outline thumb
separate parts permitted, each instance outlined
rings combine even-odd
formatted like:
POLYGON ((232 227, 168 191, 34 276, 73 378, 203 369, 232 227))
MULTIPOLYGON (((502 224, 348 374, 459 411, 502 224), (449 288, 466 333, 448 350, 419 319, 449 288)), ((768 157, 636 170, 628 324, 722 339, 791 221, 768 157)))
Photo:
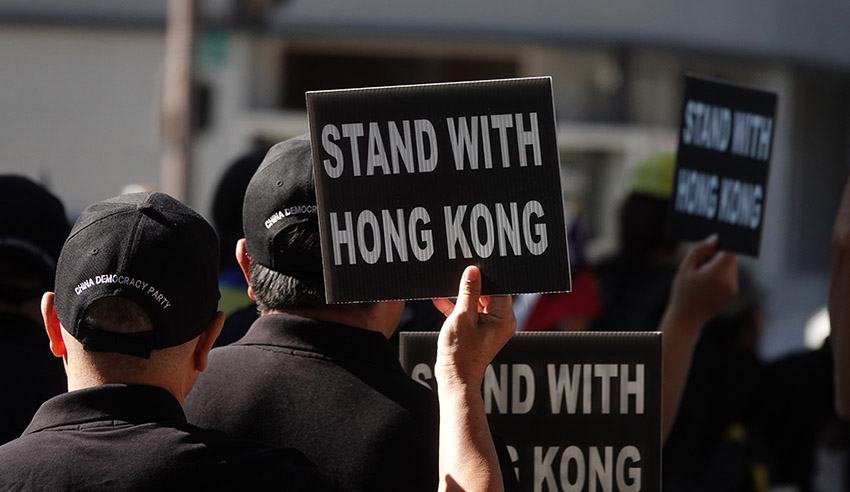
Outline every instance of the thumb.
POLYGON ((475 266, 468 266, 463 273, 459 288, 458 297, 456 303, 456 312, 463 313, 471 311, 477 313, 477 307, 481 291, 481 279, 480 270, 475 266))
POLYGON ((682 263, 693 268, 698 268, 713 256, 718 246, 718 234, 712 234, 712 235, 700 242, 693 245, 682 263))

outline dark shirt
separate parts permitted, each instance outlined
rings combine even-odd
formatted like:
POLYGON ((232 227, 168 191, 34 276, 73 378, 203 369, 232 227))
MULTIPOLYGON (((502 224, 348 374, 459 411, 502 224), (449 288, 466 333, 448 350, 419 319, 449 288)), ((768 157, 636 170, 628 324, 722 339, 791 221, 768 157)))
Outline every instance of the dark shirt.
POLYGON ((590 331, 654 331, 659 329, 660 322, 667 305, 676 271, 673 267, 634 262, 618 258, 605 260, 595 268, 599 283, 602 306, 602 313, 591 324, 590 331))
POLYGON ((259 315, 256 305, 252 305, 240 308, 227 316, 221 332, 214 343, 214 347, 219 347, 229 345, 241 339, 247 332, 252 324, 258 319, 259 315))
POLYGON ((0 393, 4 397, 0 405, 0 445, 20 436, 41 404, 50 398, 66 391, 67 385, 62 360, 53 355, 49 347, 49 340, 42 325, 27 317, 0 312, 0 393))
MULTIPOLYGON (((710 326, 703 332, 694 352, 691 368, 674 424, 663 448, 663 491, 668 492, 748 492, 760 490, 759 473, 763 466, 763 454, 757 423, 757 410, 760 403, 759 387, 762 382, 762 365, 754 350, 737 347, 716 346, 712 341, 712 331, 710 326)), ((777 433, 784 435, 789 431, 783 430, 777 433)))
MULTIPOLYGON (((185 403, 189 420, 201 426, 222 430, 236 437, 260 440, 274 446, 293 447, 301 451, 328 476, 337 478, 343 486, 366 491, 435 491, 438 483, 438 434, 439 414, 436 395, 428 388, 410 379, 400 366, 395 350, 383 334, 349 326, 287 315, 266 315, 257 320, 243 339, 233 345, 212 350, 206 371, 202 373, 185 403)), ((498 445, 507 491, 517 487, 506 448, 498 445)))
POLYGON ((212 351, 206 371, 202 373, 187 399, 185 408, 190 421, 201 426, 221 430, 234 437, 259 440, 274 446, 295 448, 302 452, 328 476, 335 478, 346 487, 368 491, 426 490, 432 492, 437 489, 438 427, 439 418, 436 397, 430 390, 410 379, 402 369, 393 348, 382 334, 350 326, 286 315, 268 315, 258 319, 243 339, 233 344, 212 351))
POLYGON ((316 470, 301 454, 291 450, 271 450, 259 443, 231 440, 219 432, 203 430, 187 423, 179 402, 167 391, 158 387, 134 385, 104 385, 62 394, 49 400, 40 408, 22 436, 0 448, 0 490, 79 491, 125 490, 130 491, 170 490, 328 490, 319 480, 316 470))
POLYGON ((790 485, 801 492, 818 490, 812 482, 817 473, 829 474, 829 470, 818 470, 817 453, 819 446, 828 444, 828 449, 847 449, 848 444, 846 436, 830 436, 829 430, 838 422, 834 409, 834 378, 832 354, 828 338, 822 347, 813 351, 804 350, 790 353, 777 360, 766 364, 756 397, 760 402, 758 422, 765 440, 767 459, 772 484, 790 485), (827 438, 826 443, 820 441, 827 438))

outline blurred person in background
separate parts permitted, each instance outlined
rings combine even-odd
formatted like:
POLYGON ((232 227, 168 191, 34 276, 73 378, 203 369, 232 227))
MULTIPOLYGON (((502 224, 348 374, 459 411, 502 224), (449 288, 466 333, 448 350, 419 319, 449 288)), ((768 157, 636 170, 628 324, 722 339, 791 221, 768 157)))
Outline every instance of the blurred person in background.
POLYGON ((0 444, 19 437, 42 402, 66 390, 66 381, 61 362, 52 356, 40 311, 40 302, 42 294, 53 289, 55 270, 60 251, 70 229, 63 205, 59 199, 43 187, 22 176, 4 175, 0 177, 0 394, 4 395, 0 408, 0 444))
POLYGON ((848 372, 848 331, 850 288, 850 188, 849 184, 844 193, 833 230, 833 267, 829 298, 832 333, 819 348, 799 350, 768 362, 760 360, 758 349, 765 322, 761 291, 754 278, 742 270, 739 277, 740 293, 732 304, 707 324, 694 351, 692 367, 674 427, 664 447, 664 491, 766 491, 776 487, 801 492, 825 490, 850 490, 850 429, 838 421, 836 414, 848 409, 850 388, 840 382, 843 371, 848 372))
POLYGON ((600 315, 591 322, 590 329, 594 331, 651 331, 657 329, 670 295, 671 286, 677 267, 683 256, 683 243, 672 237, 670 226, 670 211, 675 165, 675 155, 670 153, 653 153, 642 160, 634 170, 629 186, 629 192, 621 206, 619 220, 619 248, 615 254, 594 266, 599 283, 602 306, 600 315))
MULTIPOLYGON (((828 297, 829 335, 822 348, 809 354, 797 354, 788 359, 786 374, 794 375, 796 382, 805 379, 817 388, 810 413, 819 417, 819 422, 824 422, 820 440, 821 450, 839 456, 839 467, 832 467, 843 471, 844 490, 850 490, 850 178, 847 179, 834 220, 831 238, 831 251, 832 263, 828 297), (810 369, 801 374, 799 366, 810 369), (825 378, 824 371, 830 371, 825 378), (809 363, 801 364, 801 360, 809 363)), ((817 468, 825 465, 810 457, 804 464, 804 471, 823 472, 817 468)), ((798 396, 812 400, 811 387, 805 387, 807 392, 798 396)), ((797 395, 788 391, 787 400, 797 400, 797 395)), ((798 471, 797 476, 809 477, 798 471)))
POLYGON ((757 418, 759 436, 764 442, 764 454, 771 486, 791 487, 801 492, 812 492, 826 490, 849 490, 850 483, 846 482, 844 488, 838 488, 842 471, 846 481, 850 463, 848 459, 848 428, 837 419, 834 406, 833 371, 829 337, 822 346, 813 350, 805 349, 794 351, 766 364, 762 372, 755 398, 759 403, 757 418), (844 458, 838 467, 820 461, 820 453, 843 450, 844 458), (836 488, 823 489, 818 485, 818 481, 825 481, 836 488))
MULTIPOLYGON (((652 153, 637 164, 630 178, 628 193, 621 206, 619 220, 619 246, 617 252, 592 268, 598 280, 602 311, 590 322, 589 329, 595 331, 660 331, 664 333, 663 344, 664 370, 663 436, 665 440, 673 431, 671 449, 679 450, 693 444, 688 432, 691 425, 701 425, 693 409, 702 407, 697 394, 685 387, 705 378, 703 367, 707 348, 698 349, 698 342, 705 330, 712 325, 711 319, 723 310, 736 296, 740 299, 737 257, 733 254, 717 250, 717 235, 689 246, 673 237, 670 224, 670 211, 675 169, 675 155, 671 153, 652 153), (690 285, 682 281, 699 272, 708 277, 703 283, 690 285), (691 307, 683 309, 679 305, 685 300, 691 307), (696 312, 700 313, 697 320, 691 318, 696 312), (695 374, 689 373, 693 363, 695 374), (702 304, 711 305, 707 310, 702 304)), ((663 468, 664 475, 681 473, 679 461, 686 460, 673 452, 665 452, 665 456, 670 455, 673 466, 663 468)), ((749 337, 747 344, 750 350, 754 350, 761 325, 749 337)), ((708 360, 713 361, 713 355, 708 355, 708 360)))
POLYGON ((742 270, 738 273, 739 293, 725 309, 707 323, 694 350, 693 361, 675 423, 663 450, 663 490, 674 492, 724 491, 751 492, 766 491, 769 481, 763 427, 761 423, 763 365, 757 353, 764 322, 760 291, 751 276, 742 270))
POLYGON ((246 190, 251 179, 268 151, 268 147, 261 147, 243 154, 230 164, 220 179, 215 190, 212 208, 212 221, 218 235, 221 254, 219 267, 221 299, 218 308, 226 314, 226 320, 221 334, 216 341, 215 346, 227 345, 241 338, 258 316, 255 303, 247 294, 248 286, 235 258, 235 250, 238 239, 243 238, 242 207, 246 190))
MULTIPOLYGON (((676 373, 681 386, 681 400, 678 405, 665 407, 665 413, 674 412, 675 418, 664 418, 665 426, 670 426, 663 452, 663 480, 665 491, 761 491, 767 482, 767 472, 760 437, 754 423, 759 408, 756 393, 762 373, 762 366, 756 351, 762 328, 762 311, 757 288, 746 273, 740 274, 736 271, 738 290, 735 300, 717 316, 696 330, 687 330, 688 342, 681 346, 683 372, 665 364, 665 382, 676 373)), ((674 279, 686 244, 673 237, 670 222, 676 158, 674 153, 652 153, 639 162, 631 174, 627 195, 620 207, 618 251, 595 266, 600 285, 602 312, 591 324, 591 329, 598 331, 649 331, 657 329, 675 292, 674 279)), ((667 385, 665 394, 673 389, 667 385)))
MULTIPOLYGON (((734 301, 695 334, 690 367, 673 427, 664 446, 663 484, 666 491, 764 491, 773 486, 791 486, 800 491, 811 491, 817 474, 816 453, 825 440, 841 439, 841 432, 824 435, 834 428, 831 413, 831 366, 828 355, 828 343, 819 350, 793 353, 766 364, 758 357, 758 346, 765 326, 760 288, 745 270, 738 274, 739 291, 734 301)), ((669 202, 675 163, 674 155, 656 154, 643 161, 634 172, 631 192, 624 203, 621 218, 621 248, 616 256, 602 263, 597 270, 602 285, 603 313, 593 325, 595 329, 622 331, 653 329, 653 321, 676 294, 673 271, 681 256, 682 243, 671 238, 669 227, 669 202)), ((665 365, 665 382, 675 372, 665 365)), ((673 389, 666 384, 665 393, 673 389)))
POLYGON ((519 331, 585 331, 591 321, 601 313, 601 302, 599 292, 598 280, 594 271, 588 263, 585 252, 587 237, 580 214, 576 214, 568 226, 568 239, 570 270, 572 281, 572 288, 570 292, 536 294, 519 296, 515 303, 522 303, 526 306, 521 315, 519 308, 515 306, 519 331))
POLYGON ((828 304, 831 328, 832 350, 834 365, 835 408, 839 417, 850 423, 850 180, 849 178, 843 192, 832 231, 832 266, 828 304))

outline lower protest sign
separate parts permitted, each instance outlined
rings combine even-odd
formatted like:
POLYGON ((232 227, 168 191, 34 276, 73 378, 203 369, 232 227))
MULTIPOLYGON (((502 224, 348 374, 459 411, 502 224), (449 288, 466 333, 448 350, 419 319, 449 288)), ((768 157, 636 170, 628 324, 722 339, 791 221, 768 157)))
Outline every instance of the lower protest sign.
MULTIPOLYGON (((657 332, 637 332, 619 333, 540 332, 516 334, 487 368, 482 389, 485 407, 492 429, 508 446, 522 490, 538 492, 578 491, 629 492, 660 490, 661 454, 661 335, 657 332)), ((433 371, 436 354, 437 332, 402 332, 400 353, 402 366, 414 380, 435 390, 433 371)))

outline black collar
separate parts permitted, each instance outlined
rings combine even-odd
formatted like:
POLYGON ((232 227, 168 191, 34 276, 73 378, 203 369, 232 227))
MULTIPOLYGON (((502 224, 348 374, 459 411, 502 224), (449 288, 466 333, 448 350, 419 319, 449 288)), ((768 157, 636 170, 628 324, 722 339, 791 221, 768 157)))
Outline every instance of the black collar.
POLYGON ((65 393, 44 402, 23 434, 28 434, 50 429, 56 429, 61 427, 79 429, 85 425, 100 422, 110 426, 119 423, 138 423, 161 422, 176 425, 186 424, 186 419, 181 406, 174 396, 164 389, 159 387, 140 385, 108 384, 65 393))
POLYGON ((262 316, 254 322, 245 336, 233 345, 259 345, 272 346, 291 351, 299 351, 320 355, 333 360, 348 360, 369 363, 396 370, 401 370, 396 351, 383 334, 374 331, 342 324, 285 314, 270 314, 262 316))

